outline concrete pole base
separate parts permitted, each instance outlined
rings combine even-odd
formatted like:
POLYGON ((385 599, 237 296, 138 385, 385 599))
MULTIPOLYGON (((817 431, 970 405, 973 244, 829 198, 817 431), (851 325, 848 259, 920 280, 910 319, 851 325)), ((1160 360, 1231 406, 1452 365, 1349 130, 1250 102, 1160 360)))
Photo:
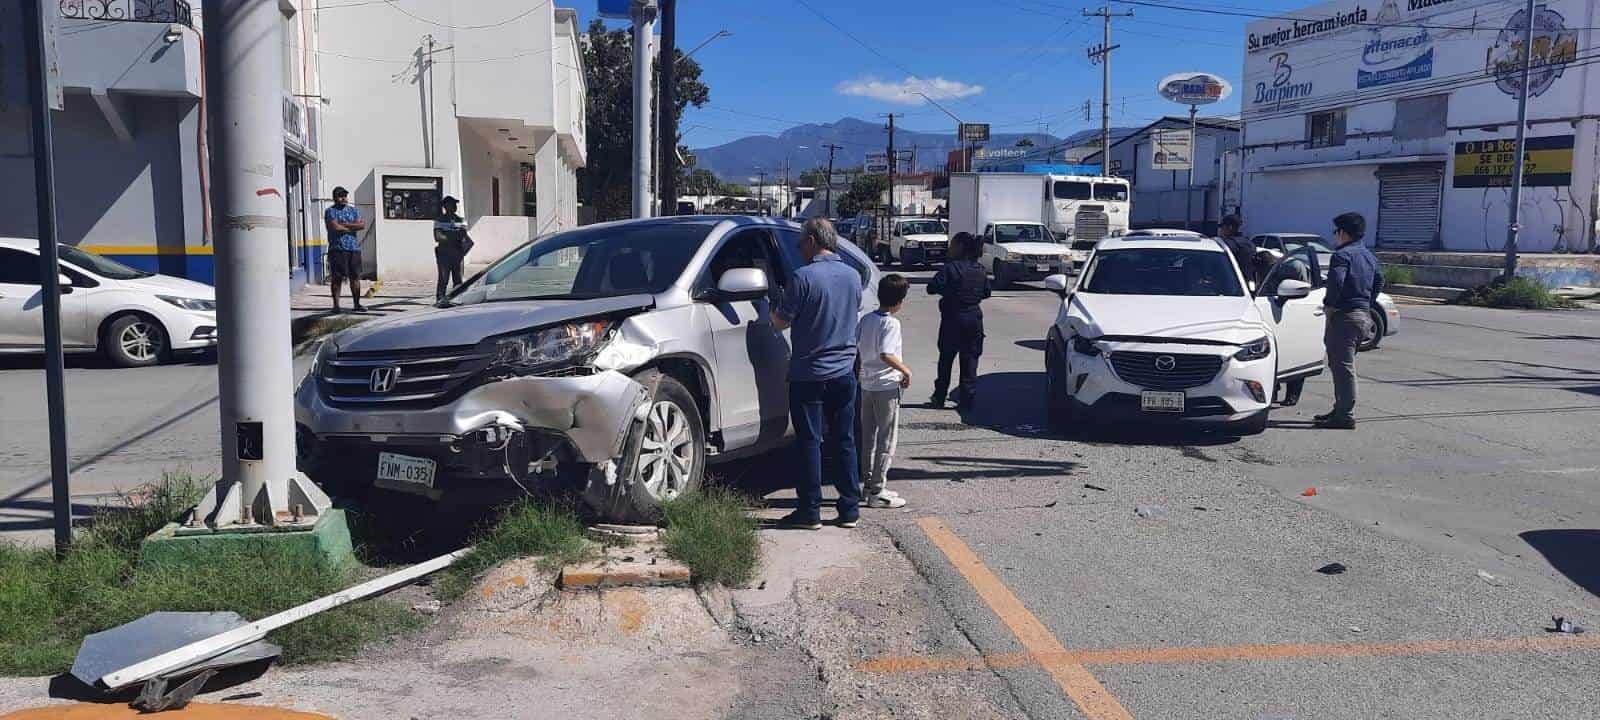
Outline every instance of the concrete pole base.
POLYGON ((289 528, 265 526, 239 527, 215 531, 202 527, 198 532, 179 523, 173 523, 147 537, 141 548, 140 559, 142 564, 157 563, 202 566, 219 551, 250 551, 264 546, 284 548, 292 552, 303 552, 305 557, 329 567, 353 566, 356 561, 346 515, 342 509, 329 509, 308 526, 289 528))
POLYGON ((242 532, 311 530, 322 516, 332 508, 331 499, 303 473, 295 472, 283 485, 286 489, 286 497, 273 497, 272 492, 277 483, 264 483, 254 498, 244 497, 244 487, 242 483, 219 480, 200 502, 183 517, 177 535, 219 532, 242 532))

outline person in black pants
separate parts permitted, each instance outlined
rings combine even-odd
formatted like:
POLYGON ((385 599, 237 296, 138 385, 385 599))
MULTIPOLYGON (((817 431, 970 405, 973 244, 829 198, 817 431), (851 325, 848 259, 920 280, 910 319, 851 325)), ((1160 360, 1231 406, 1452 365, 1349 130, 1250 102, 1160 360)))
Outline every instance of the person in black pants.
POLYGON ((984 330, 980 303, 991 296, 990 280, 975 257, 981 248, 970 233, 960 232, 951 238, 948 260, 930 282, 927 289, 930 294, 940 296, 939 306, 941 318, 937 341, 939 354, 937 375, 930 404, 936 407, 944 407, 949 387, 952 365, 959 355, 960 362, 960 384, 954 396, 959 407, 970 407, 975 397, 978 362, 983 350, 984 330))

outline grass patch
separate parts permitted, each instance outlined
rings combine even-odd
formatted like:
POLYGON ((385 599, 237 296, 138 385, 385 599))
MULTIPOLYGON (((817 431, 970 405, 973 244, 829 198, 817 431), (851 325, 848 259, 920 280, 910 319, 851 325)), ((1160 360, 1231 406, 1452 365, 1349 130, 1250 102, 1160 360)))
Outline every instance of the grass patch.
POLYGON ((1382 265, 1380 272, 1386 286, 1403 285, 1410 285, 1414 284, 1414 276, 1411 268, 1406 266, 1390 265, 1382 265))
POLYGON ((663 506, 665 523, 664 542, 668 554, 688 566, 698 583, 716 583, 732 587, 746 586, 754 577, 760 560, 760 546, 756 531, 757 522, 745 511, 744 502, 736 493, 720 488, 710 488, 675 499, 663 506))
POLYGON ((1459 304, 1484 307, 1519 309, 1553 309, 1574 307, 1575 303, 1554 293, 1547 287, 1533 279, 1517 276, 1507 280, 1500 280, 1468 291, 1457 300, 1459 304))
POLYGON ((492 568, 510 559, 541 555, 548 570, 586 559, 594 552, 583 538, 584 526, 577 514, 566 508, 526 499, 508 506, 494 522, 475 536, 472 550, 444 572, 436 582, 437 593, 442 600, 453 600, 466 593, 477 579, 492 568))
MULTIPOLYGON (((356 568, 329 568, 315 551, 262 542, 221 552, 214 549, 181 562, 138 563, 139 546, 147 535, 194 503, 207 486, 185 474, 168 474, 162 481, 128 494, 123 507, 101 510, 66 555, 56 558, 53 551, 0 544, 0 675, 49 675, 68 670, 83 636, 126 623, 154 611, 234 611, 249 619, 257 619, 344 588, 356 582, 356 568)), ((284 662, 298 664, 353 656, 363 644, 415 626, 422 622, 401 605, 383 600, 367 600, 314 616, 273 633, 268 638, 284 647, 284 662)))

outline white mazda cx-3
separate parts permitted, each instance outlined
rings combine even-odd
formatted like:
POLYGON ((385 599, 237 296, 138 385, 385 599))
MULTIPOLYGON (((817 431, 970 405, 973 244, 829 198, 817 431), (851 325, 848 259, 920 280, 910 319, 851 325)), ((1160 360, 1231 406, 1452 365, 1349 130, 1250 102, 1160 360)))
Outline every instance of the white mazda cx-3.
POLYGON ((1219 240, 1197 236, 1149 235, 1101 240, 1074 286, 1062 274, 1047 278, 1046 285, 1063 297, 1058 314, 1047 336, 1046 365, 1049 418, 1053 426, 1064 429, 1092 418, 1140 422, 1179 420, 1218 424, 1245 435, 1265 430, 1269 411, 1281 387, 1285 404, 1294 404, 1306 378, 1321 373, 1324 366, 1321 270, 1314 252, 1287 255, 1257 285, 1241 270, 1219 240))

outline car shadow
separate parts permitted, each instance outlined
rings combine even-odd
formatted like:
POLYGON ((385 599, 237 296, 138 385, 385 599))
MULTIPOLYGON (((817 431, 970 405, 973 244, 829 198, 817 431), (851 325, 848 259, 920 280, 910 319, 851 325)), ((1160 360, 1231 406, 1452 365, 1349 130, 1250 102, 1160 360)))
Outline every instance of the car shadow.
MULTIPOLYGON (((110 363, 100 353, 70 353, 64 355, 64 367, 68 369, 96 369, 115 370, 124 369, 137 370, 142 368, 120 368, 110 363)), ((215 348, 179 354, 166 361, 150 367, 190 366, 195 367, 215 366, 217 362, 217 354, 215 348)), ((46 366, 44 354, 32 354, 0 355, 0 371, 11 370, 44 370, 46 366)))
POLYGON ((1551 566, 1574 583, 1593 595, 1600 596, 1600 529, 1549 529, 1521 532, 1518 537, 1544 556, 1551 566))
POLYGON ((1076 423, 1062 433, 1049 428, 1045 405, 1045 378, 1042 372, 1003 372, 980 375, 976 402, 972 406, 960 409, 960 417, 965 424, 985 428, 1013 437, 1075 441, 1107 445, 1164 446, 1210 446, 1232 444, 1239 441, 1239 437, 1195 423, 1155 422, 1106 422, 1076 423), (1030 398, 1029 402, 1016 402, 1017 398, 1030 398))

